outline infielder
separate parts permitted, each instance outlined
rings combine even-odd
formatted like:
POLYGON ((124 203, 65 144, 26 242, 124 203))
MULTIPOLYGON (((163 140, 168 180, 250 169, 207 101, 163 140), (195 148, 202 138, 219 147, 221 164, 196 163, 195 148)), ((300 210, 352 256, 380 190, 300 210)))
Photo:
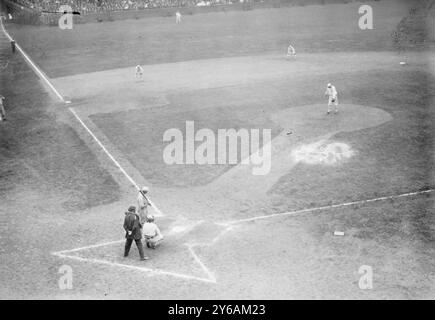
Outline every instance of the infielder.
POLYGON ((152 206, 148 200, 143 194, 145 194, 146 195, 149 191, 148 187, 144 186, 138 194, 137 200, 138 206, 138 213, 140 220, 140 224, 143 226, 145 224, 147 215, 148 215, 148 206, 152 206))
POLYGON ((6 119, 5 108, 4 110, 3 100, 5 99, 1 94, 0 97, 0 121, 5 121, 6 119))
POLYGON ((137 65, 135 69, 135 77, 141 79, 142 79, 144 71, 144 69, 139 65, 137 65))
POLYGON ((337 95, 338 95, 336 88, 330 83, 328 83, 327 86, 325 93, 328 97, 328 107, 327 114, 329 114, 330 113, 332 104, 336 105, 335 106, 335 113, 338 113, 338 99, 337 95))
POLYGON ((182 23, 181 22, 181 14, 178 10, 175 15, 176 17, 176 24, 182 23))
POLYGON ((296 52, 293 46, 291 45, 288 46, 287 57, 296 57, 296 52))
POLYGON ((148 248, 150 248, 155 249, 163 240, 163 236, 160 231, 158 227, 154 222, 154 218, 152 215, 148 215, 146 219, 146 223, 143 226, 143 232, 145 240, 145 242, 148 248))

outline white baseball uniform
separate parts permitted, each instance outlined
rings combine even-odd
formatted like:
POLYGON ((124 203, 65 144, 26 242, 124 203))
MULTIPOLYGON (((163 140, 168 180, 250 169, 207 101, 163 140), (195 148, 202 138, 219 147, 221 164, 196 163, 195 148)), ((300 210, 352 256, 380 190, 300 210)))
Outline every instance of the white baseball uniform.
POLYGON ((330 112, 330 108, 333 103, 335 106, 335 110, 337 113, 338 109, 338 94, 336 89, 335 86, 331 85, 331 87, 327 87, 326 92, 325 90, 325 95, 328 95, 328 113, 330 112))
POLYGON ((137 66, 136 67, 136 71, 135 76, 141 78, 142 78, 144 71, 144 69, 139 65, 137 66))
POLYGON ((294 56, 296 56, 296 52, 293 46, 291 45, 289 45, 287 53, 288 58, 290 56, 296 57, 294 56))
POLYGON ((148 202, 143 195, 139 191, 137 199, 138 205, 138 210, 137 212, 140 218, 140 222, 143 226, 146 220, 146 216, 148 215, 148 208, 149 204, 148 202))
POLYGON ((177 11, 176 14, 176 21, 177 25, 179 23, 181 23, 181 13, 177 11))
POLYGON ((160 231, 160 230, 156 224, 152 222, 147 222, 143 225, 143 229, 142 229, 147 246, 149 245, 153 247, 155 247, 163 240, 163 236, 160 231))

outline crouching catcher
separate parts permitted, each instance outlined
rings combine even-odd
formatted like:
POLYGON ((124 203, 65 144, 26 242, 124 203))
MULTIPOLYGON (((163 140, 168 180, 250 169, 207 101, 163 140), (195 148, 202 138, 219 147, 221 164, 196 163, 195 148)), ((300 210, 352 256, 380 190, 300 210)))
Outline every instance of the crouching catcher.
POLYGON ((150 215, 148 215, 146 219, 146 223, 143 226, 143 231, 146 245, 149 248, 155 249, 163 240, 163 236, 160 231, 158 227, 154 222, 154 216, 150 215))

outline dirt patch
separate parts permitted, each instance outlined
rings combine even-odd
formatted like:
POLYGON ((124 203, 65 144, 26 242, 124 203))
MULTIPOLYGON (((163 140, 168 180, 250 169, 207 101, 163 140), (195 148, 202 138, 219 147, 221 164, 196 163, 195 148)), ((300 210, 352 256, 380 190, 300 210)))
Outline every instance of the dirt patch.
POLYGON ((344 143, 337 142, 329 143, 323 140, 318 142, 310 144, 306 144, 292 151, 292 156, 295 162, 301 162, 315 165, 319 164, 324 165, 338 165, 341 163, 354 156, 355 152, 350 146, 344 143))

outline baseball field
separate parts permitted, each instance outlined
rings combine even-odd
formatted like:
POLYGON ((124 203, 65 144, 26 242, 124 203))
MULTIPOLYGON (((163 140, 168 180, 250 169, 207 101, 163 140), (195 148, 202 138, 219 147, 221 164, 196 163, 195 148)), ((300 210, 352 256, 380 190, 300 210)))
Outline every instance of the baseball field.
MULTIPOLYGON (((0 35, 0 58, 9 63, 0 73, 0 94, 4 96, 8 121, 0 123, 0 214, 1 299, 361 299, 435 299, 434 135, 435 99, 435 27, 428 17, 426 47, 397 53, 390 36, 410 8, 410 1, 372 1, 374 29, 362 31, 358 25, 360 2, 186 15, 179 25, 172 16, 73 25, 74 29, 4 23, 6 32, 0 35), (216 133, 221 129, 271 130, 271 160, 268 175, 252 175, 253 164, 244 165, 239 151, 237 164, 167 164, 162 154, 169 143, 162 140, 166 131, 174 128, 186 134, 186 122, 194 122, 196 132, 204 127, 216 133), (137 186, 149 185, 155 219, 166 239, 157 250, 144 249, 150 259, 142 262, 134 245, 128 258, 124 258, 124 213, 129 205, 136 205, 137 186), (339 113, 327 115, 326 83, 332 82, 339 92, 339 113), (73 275, 72 288, 60 288, 61 266, 70 266, 73 275), (372 288, 360 288, 361 266, 373 271, 372 288), (11 52, 8 33, 28 56, 11 52), (145 69, 143 79, 135 78, 134 67, 139 64, 145 69), (285 57, 290 43, 296 48, 296 57, 285 57)), ((263 141, 253 153, 263 151, 267 144, 263 141)))

